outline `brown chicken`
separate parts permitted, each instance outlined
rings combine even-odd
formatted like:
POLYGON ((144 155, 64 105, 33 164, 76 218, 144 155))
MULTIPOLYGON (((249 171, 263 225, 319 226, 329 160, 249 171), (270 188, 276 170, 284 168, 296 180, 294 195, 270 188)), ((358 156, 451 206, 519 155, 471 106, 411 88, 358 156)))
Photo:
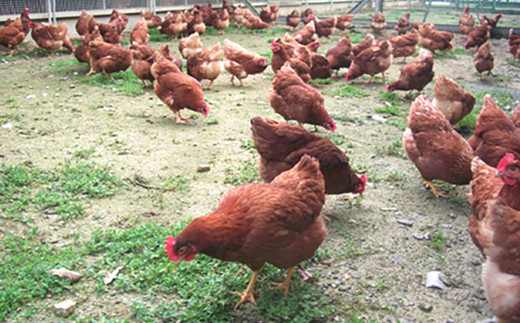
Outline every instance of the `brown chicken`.
POLYGON ((385 77, 384 73, 390 66, 392 62, 392 47, 389 41, 380 41, 375 45, 364 50, 356 56, 354 58, 346 76, 346 81, 350 82, 356 78, 364 74, 370 75, 370 79, 368 81, 370 84, 375 74, 382 73, 382 83, 385 84, 385 77))
POLYGON ((489 73, 486 75, 490 75, 492 70, 494 66, 494 56, 491 52, 489 42, 487 42, 480 46, 477 52, 474 57, 474 64, 475 68, 479 74, 481 79, 483 79, 482 73, 486 71, 489 73))
POLYGON ((242 9, 243 18, 241 24, 246 28, 253 31, 262 29, 266 29, 270 27, 270 25, 264 22, 258 17, 251 12, 250 10, 246 9, 242 9))
POLYGON ((392 46, 392 53, 394 58, 403 57, 403 62, 406 62, 406 57, 411 56, 416 53, 418 47, 417 47, 419 40, 419 33, 415 30, 410 33, 400 36, 393 37, 388 39, 392 46))
POLYGON ((327 58, 313 51, 311 51, 310 55, 312 63, 311 68, 309 74, 313 83, 318 86, 316 79, 326 79, 332 76, 332 69, 329 62, 327 58))
POLYGON ((188 118, 183 117, 180 112, 181 109, 186 108, 202 114, 206 117, 209 113, 210 109, 205 101, 201 85, 197 80, 187 74, 182 72, 173 62, 163 57, 159 57, 157 61, 152 65, 151 70, 153 76, 157 81, 154 87, 154 92, 169 108, 176 115, 176 123, 181 124, 187 123, 188 118))
POLYGON ((327 130, 334 131, 336 128, 336 124, 329 115, 324 106, 324 99, 322 94, 311 86, 303 82, 299 75, 291 67, 287 61, 277 73, 276 71, 272 84, 273 88, 270 94, 269 101, 275 112, 281 115, 286 120, 296 120, 300 126, 305 123, 322 126, 327 130))
POLYGON ((434 77, 433 67, 434 61, 431 52, 422 48, 417 58, 400 69, 400 74, 399 79, 387 86, 387 91, 390 92, 397 90, 409 91, 409 95, 414 89, 420 92, 434 77))
POLYGON ((511 28, 509 34, 509 50, 512 55, 513 55, 513 59, 519 59, 520 61, 520 35, 515 34, 515 32, 513 28, 511 28))
POLYGON ((206 48, 201 51, 190 56, 187 60, 187 73, 191 76, 200 82, 205 79, 211 80, 209 84, 205 89, 210 89, 215 79, 220 75, 222 67, 221 66, 221 61, 223 54, 220 43, 218 43, 212 47, 206 48))
POLYGON ((183 21, 183 17, 181 13, 176 12, 167 19, 166 17, 161 25, 160 34, 165 34, 169 37, 174 37, 175 39, 182 34, 187 33, 187 23, 183 21))
POLYGON ((46 49, 51 51, 50 57, 54 56, 55 52, 63 46, 67 48, 70 53, 74 53, 75 49, 73 47, 68 35, 67 30, 67 25, 64 23, 59 26, 49 25, 51 24, 39 25, 31 22, 31 36, 40 48, 46 49))
POLYGON ((241 46, 225 38, 223 49, 225 58, 224 63, 224 67, 231 75, 231 83, 233 84, 234 76, 239 80, 242 87, 246 87, 245 86, 242 80, 248 76, 261 73, 266 69, 269 64, 267 59, 254 52, 247 50, 241 46))
POLYGON ((407 156, 415 165, 426 182, 425 183, 432 191, 436 197, 444 196, 435 186, 431 181, 435 179, 441 180, 456 185, 461 185, 468 184, 472 177, 470 166, 473 155, 473 151, 467 141, 451 127, 450 123, 444 116, 441 111, 430 102, 426 96, 420 95, 412 104, 407 121, 408 127, 404 133, 403 138, 403 145, 407 156))
POLYGON ((486 24, 488 23, 483 23, 476 28, 467 35, 467 41, 465 45, 464 44, 464 49, 468 49, 472 47, 477 47, 477 48, 486 42, 490 37, 490 33, 491 27, 486 24))
POLYGON ((511 119, 515 125, 516 127, 520 129, 520 102, 516 107, 512 114, 511 119))
POLYGON ((141 11, 141 18, 142 16, 145 20, 148 28, 157 28, 162 25, 162 20, 160 16, 156 15, 149 11, 141 11))
POLYGON ((17 49, 18 45, 22 43, 27 35, 31 29, 30 25, 31 21, 29 17, 29 9, 25 8, 22 12, 19 18, 4 27, 0 28, 0 45, 7 47, 11 49, 11 54, 7 57, 11 57, 17 49))
POLYGON ((444 50, 453 48, 451 41, 454 37, 454 33, 443 31, 437 31, 433 24, 426 23, 419 26, 419 34, 420 32, 419 44, 423 47, 429 50, 435 54, 435 50, 444 50))
POLYGON ((384 16, 381 12, 378 12, 372 17, 371 22, 371 26, 375 31, 379 31, 384 29, 387 27, 387 23, 384 16))
POLYGON ((354 16, 353 14, 345 14, 345 15, 338 17, 337 20, 335 28, 336 28, 339 30, 347 32, 351 25, 353 20, 354 16))
POLYGON ((318 39, 318 36, 315 34, 316 30, 314 21, 312 21, 308 23, 302 29, 297 32, 296 33, 294 39, 299 43, 303 45, 306 45, 315 41, 318 39))
POLYGON ((294 57, 290 57, 287 52, 286 47, 279 38, 271 43, 271 49, 273 53, 271 64, 272 69, 275 73, 287 62, 303 81, 303 82, 307 83, 311 79, 310 74, 310 65, 303 60, 299 58, 294 57))
POLYGON ((482 267, 482 280, 487 297, 491 303, 494 313, 501 322, 520 322, 520 260, 518 256, 518 248, 520 232, 518 224, 520 220, 520 162, 511 154, 506 154, 495 169, 487 165, 476 156, 472 164, 473 176, 469 198, 472 210, 468 230, 474 242, 482 253, 486 260, 482 267))
POLYGON ((81 36, 83 43, 78 46, 74 51, 74 55, 79 62, 90 63, 89 47, 89 43, 92 41, 103 41, 103 39, 99 31, 98 26, 95 26, 94 30, 90 34, 87 30, 86 34, 82 35, 81 36))
POLYGON ((263 22, 267 23, 271 23, 275 22, 278 17, 279 7, 279 5, 274 5, 270 6, 261 8, 260 17, 263 22))
POLYGON ((453 80, 443 75, 439 75, 436 79, 434 87, 434 92, 435 96, 433 103, 444 115, 451 124, 455 124, 471 112, 475 103, 475 97, 469 92, 465 90, 453 80))
POLYGON ((459 28, 461 33, 464 34, 469 34, 472 30, 473 32, 475 22, 473 17, 469 12, 470 7, 468 4, 463 10, 462 14, 459 20, 459 28))
POLYGON ((485 22, 492 28, 490 29, 496 28, 497 25, 499 20, 502 18, 503 14, 500 13, 491 18, 489 18, 485 15, 482 15, 481 20, 480 19, 481 24, 485 22))
POLYGON ((488 166, 496 167, 503 156, 508 153, 513 153, 516 159, 520 159, 520 131, 508 116, 494 101, 489 94, 484 97, 483 109, 480 112, 478 117, 473 135, 469 140, 475 152, 475 155, 479 156, 488 166))
POLYGON ((143 84, 143 88, 146 87, 145 79, 146 80, 150 81, 153 86, 154 78, 151 73, 151 67, 153 63, 154 57, 155 52, 146 44, 134 44, 129 48, 132 50, 133 54, 131 65, 132 70, 137 77, 141 80, 143 84))
POLYGON ((190 56, 201 51, 202 49, 202 44, 201 39, 198 33, 194 33, 189 36, 181 39, 180 38, 179 45, 179 51, 184 58, 186 59, 190 56))
POLYGON ((368 33, 367 33, 364 38, 362 42, 357 44, 352 47, 352 51, 351 59, 352 59, 364 50, 377 44, 374 36, 372 34, 368 33))
POLYGON ((85 35, 93 30, 93 26, 98 24, 95 21, 94 17, 90 16, 87 12, 86 10, 82 10, 82 11, 76 23, 75 28, 77 32, 80 36, 85 35), (90 28, 90 24, 93 24, 92 28, 90 28))
POLYGON ((326 56, 331 68, 336 71, 336 78, 340 68, 348 68, 351 64, 351 52, 352 46, 350 38, 347 34, 333 47, 327 51, 326 56))
POLYGON ((220 10, 211 14, 211 19, 212 23, 211 26, 217 30, 217 34, 223 34, 224 30, 229 27, 230 22, 230 18, 229 14, 226 9, 222 9, 220 10))
POLYGON ((202 13, 197 11, 195 13, 192 21, 188 23, 188 34, 190 34, 197 33, 201 35, 205 33, 206 31, 206 24, 204 23, 204 19, 202 13))
POLYGON ((101 35, 103 36, 103 40, 108 43, 118 45, 116 44, 120 44, 120 35, 118 31, 117 27, 110 24, 100 24, 98 25, 101 35))
POLYGON ((311 8, 307 8, 302 12, 301 17, 302 21, 304 25, 308 24, 312 19, 314 16, 313 10, 311 8))
POLYGON ((281 269, 287 269, 287 276, 283 283, 275 285, 274 289, 281 289, 286 296, 290 287, 290 280, 295 266, 311 258, 326 236, 327 231, 320 214, 325 200, 323 176, 319 170, 319 162, 312 157, 304 156, 292 169, 281 174, 269 184, 248 184, 236 187, 223 196, 216 210, 210 214, 193 220, 175 239, 169 235, 165 246, 169 259, 178 264, 183 260, 192 261, 198 252, 221 260, 239 262, 249 266, 253 272, 250 282, 243 293, 233 292, 241 298, 236 307, 247 301, 257 304, 254 297, 254 287, 257 276, 265 263, 269 263, 281 269))
POLYGON ((403 35, 407 33, 410 28, 410 13, 406 13, 405 16, 404 16, 400 18, 399 19, 395 27, 394 28, 398 33, 398 35, 403 35))
POLYGON ((125 14, 120 13, 117 9, 113 9, 109 18, 109 24, 116 28, 117 31, 120 36, 126 27, 129 19, 127 15, 125 14))
POLYGON ((320 37, 324 37, 328 38, 334 31, 335 26, 337 21, 337 17, 331 17, 323 20, 319 20, 315 15, 313 19, 315 26, 316 34, 320 37))
POLYGON ((304 154, 317 158, 320 162, 320 168, 325 180, 325 194, 358 193, 362 194, 366 185, 366 175, 357 176, 349 165, 349 160, 345 153, 328 140, 310 132, 301 127, 266 119, 256 117, 251 119, 254 145, 260 155, 259 169, 260 177, 267 183, 271 182, 279 174, 292 168, 304 154))
POLYGON ((286 18, 286 24, 291 27, 291 32, 295 31, 294 30, 299 24, 301 20, 300 13, 298 10, 299 9, 294 9, 286 18))
POLYGON ((108 75, 113 81, 112 73, 124 71, 131 65, 132 57, 132 51, 119 46, 101 41, 90 41, 89 48, 90 64, 91 68, 87 76, 88 76, 97 72, 101 72, 108 75))
POLYGON ((140 21, 135 25, 134 29, 131 34, 130 39, 130 43, 133 44, 147 44, 149 40, 148 27, 147 23, 144 17, 142 17, 140 21))

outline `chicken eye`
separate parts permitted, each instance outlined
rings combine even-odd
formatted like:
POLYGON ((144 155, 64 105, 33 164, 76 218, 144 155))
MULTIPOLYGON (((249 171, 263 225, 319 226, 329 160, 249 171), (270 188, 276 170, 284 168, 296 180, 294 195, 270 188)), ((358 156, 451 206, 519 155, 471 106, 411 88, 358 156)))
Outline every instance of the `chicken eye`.
POLYGON ((184 246, 180 248, 179 251, 180 254, 184 254, 186 250, 186 247, 184 246))

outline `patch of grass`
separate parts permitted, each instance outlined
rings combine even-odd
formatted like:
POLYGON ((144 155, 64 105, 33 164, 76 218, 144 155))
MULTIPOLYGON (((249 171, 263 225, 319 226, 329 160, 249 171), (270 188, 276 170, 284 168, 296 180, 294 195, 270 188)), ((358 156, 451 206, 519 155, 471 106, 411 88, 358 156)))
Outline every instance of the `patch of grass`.
POLYGON ((7 166, 0 169, 0 210, 4 211, 7 217, 16 218, 21 213, 33 208, 37 210, 49 210, 60 215, 62 219, 66 219, 83 215, 85 212, 82 206, 78 201, 86 197, 90 198, 105 197, 115 194, 117 188, 123 184, 122 180, 111 174, 106 167, 99 167, 92 163, 81 162, 74 164, 67 162, 52 170, 32 169, 24 165, 7 166))
POLYGON ((233 169, 229 167, 226 170, 226 174, 224 179, 224 183, 236 185, 240 185, 248 183, 260 182, 260 178, 258 172, 258 166, 256 161, 250 160, 246 160, 238 165, 237 169, 233 169))
POLYGON ((387 124, 397 127, 398 129, 402 131, 406 130, 407 126, 406 121, 404 120, 389 120, 388 119, 387 124))
POLYGON ((429 242, 430 247, 438 251, 443 251, 446 247, 448 239, 447 238, 441 230, 436 230, 433 234, 430 241, 429 242))
POLYGON ((149 41, 156 41, 158 42, 169 41, 169 39, 168 35, 164 34, 159 34, 159 31, 156 29, 149 29, 148 32, 150 36, 149 41))
POLYGON ((345 136, 341 134, 337 133, 330 133, 328 132, 321 136, 332 142, 334 145, 339 146, 345 143, 345 136))
POLYGON ((344 84, 343 86, 337 89, 330 91, 331 96, 332 95, 336 95, 341 97, 352 98, 360 98, 369 96, 370 94, 361 90, 350 84, 344 84))
POLYGON ((174 176, 170 176, 168 180, 163 185, 162 183, 162 188, 167 191, 186 192, 190 190, 189 181, 187 177, 183 175, 178 175, 174 176))
POLYGON ((333 83, 332 79, 328 78, 326 79, 315 79, 316 83, 319 84, 323 85, 326 84, 331 84, 333 83))
POLYGON ((30 229, 25 235, 5 234, 0 241, 0 262, 2 266, 0 272, 0 315, 0 321, 7 321, 14 312, 26 303, 34 299, 43 299, 50 294, 60 294, 64 289, 68 289, 70 285, 67 280, 45 273, 49 269, 64 267, 73 270, 81 266, 82 260, 77 249, 70 250, 57 248, 47 243, 42 243, 42 237, 38 235, 37 227, 30 229))
POLYGON ((349 37, 350 37, 352 43, 355 44, 362 42, 366 34, 365 33, 355 32, 357 31, 353 31, 349 33, 349 37))
POLYGON ((452 53, 456 55, 460 55, 473 56, 474 54, 465 50, 462 48, 455 48, 451 50, 452 53))
POLYGON ((398 94, 394 92, 390 93, 386 92, 380 92, 379 95, 380 99, 391 104, 391 105, 396 106, 402 105, 404 101, 403 100, 398 94))
POLYGON ((479 110, 482 106, 485 95, 490 94, 493 99, 500 107, 511 106, 514 104, 515 99, 514 95, 510 92, 506 90, 500 89, 493 89, 491 92, 487 90, 467 90, 472 93, 476 97, 475 107, 479 110))
POLYGON ((454 54, 452 50, 443 50, 445 51, 437 52, 434 56, 434 58, 437 59, 455 59, 457 58, 455 54, 454 54))
POLYGON ((207 125, 215 125, 219 124, 219 123, 218 119, 214 118, 215 117, 211 117, 207 119, 206 122, 207 125))
POLYGON ((80 83, 98 86, 98 87, 107 88, 107 87, 115 89, 115 91, 125 94, 125 95, 134 97, 145 93, 142 86, 142 82, 137 78, 131 69, 129 69, 124 72, 113 73, 112 75, 115 80, 111 80, 109 76, 104 74, 99 73, 89 76, 83 76, 78 78, 80 83))
POLYGON ((256 152, 256 148, 255 148, 253 140, 249 139, 247 140, 241 140, 240 144, 240 148, 241 148, 248 151, 252 152, 256 152))
POLYGON ((400 139, 396 139, 396 140, 386 146, 376 146, 375 148, 377 153, 379 154, 392 156, 399 157, 406 159, 406 158, 402 144, 402 143, 400 139))
POLYGON ((97 147, 93 146, 92 147, 84 149, 79 149, 81 150, 74 151, 73 156, 78 158, 87 159, 90 157, 97 147))
POLYGON ((271 64, 272 57, 273 55, 272 51, 267 51, 269 52, 264 52, 259 54, 259 55, 268 59, 268 63, 271 64))
POLYGON ((478 115, 478 114, 481 109, 475 110, 477 109, 475 109, 467 115, 453 126, 460 128, 463 133, 472 133, 476 126, 476 122, 478 115))
POLYGON ((507 58, 507 62, 511 65, 517 67, 519 67, 520 69, 520 62, 519 60, 515 60, 510 58, 507 58))
POLYGON ((401 116, 403 115, 400 108, 392 105, 393 106, 385 106, 373 108, 376 113, 383 113, 388 114, 394 116, 401 116))
MULTIPOLYGON (((230 291, 244 291, 252 271, 236 263, 219 261, 201 254, 197 255, 195 260, 183 263, 177 267, 168 259, 164 250, 164 242, 168 235, 177 236, 188 222, 180 222, 169 228, 155 224, 150 224, 122 231, 109 230, 105 231, 98 230, 93 233, 92 238, 86 245, 87 253, 97 257, 98 261, 92 269, 94 273, 115 267, 120 263, 126 264, 111 286, 122 292, 134 292, 145 296, 144 302, 133 302, 130 311, 134 319, 141 322, 164 321, 203 322, 219 322, 228 321, 233 312, 233 307, 238 300, 236 296, 230 295, 230 291), (160 293, 165 293, 168 297, 155 297, 160 293)), ((285 272, 267 264, 261 272, 257 281, 256 290, 261 293, 257 297, 258 306, 253 309, 255 314, 260 315, 270 321, 326 321, 327 316, 331 314, 332 306, 329 298, 324 296, 321 290, 294 277, 289 295, 285 298, 280 291, 267 291, 269 283, 282 281, 285 272)), ((107 287, 102 283, 103 273, 97 273, 97 287, 100 292, 107 291, 107 287)))

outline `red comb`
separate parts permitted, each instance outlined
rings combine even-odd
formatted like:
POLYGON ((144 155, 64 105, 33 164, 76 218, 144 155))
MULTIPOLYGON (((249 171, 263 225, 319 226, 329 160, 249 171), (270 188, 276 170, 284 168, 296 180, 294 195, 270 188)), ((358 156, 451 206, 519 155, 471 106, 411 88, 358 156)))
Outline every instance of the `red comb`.
POLYGON ((511 153, 508 153, 501 159, 497 167, 497 170, 500 171, 504 171, 508 164, 515 160, 515 156, 511 153))
POLYGON ((166 241, 165 242, 165 248, 169 259, 173 261, 179 260, 178 259, 178 257, 174 254, 173 249, 175 245, 175 240, 172 236, 168 236, 166 241))

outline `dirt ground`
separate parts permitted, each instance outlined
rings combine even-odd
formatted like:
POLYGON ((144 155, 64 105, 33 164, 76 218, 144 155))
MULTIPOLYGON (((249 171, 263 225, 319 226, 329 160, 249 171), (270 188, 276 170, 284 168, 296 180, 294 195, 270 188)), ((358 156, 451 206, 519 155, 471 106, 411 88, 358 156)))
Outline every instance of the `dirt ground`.
MULTIPOLYGON (((89 160, 101 165, 109 165, 114 173, 123 178, 141 178, 150 185, 159 185, 172 176, 182 175, 189 179, 190 190, 186 192, 160 192, 131 185, 112 197, 87 201, 87 216, 69 222, 35 213, 35 224, 48 240, 67 245, 71 243, 69 232, 80 230, 79 242, 88 240, 92 231, 99 227, 122 229, 152 221, 164 225, 170 225, 182 219, 208 214, 215 208, 221 196, 233 186, 223 182, 228 171, 258 156, 240 146, 251 137, 249 119, 257 115, 283 121, 267 103, 273 73, 270 67, 262 74, 248 77, 245 82, 249 87, 243 89, 230 84, 229 75, 224 71, 205 95, 211 109, 209 119, 184 110, 184 116, 194 115, 187 125, 177 125, 173 114, 156 97, 150 87, 134 98, 116 92, 108 85, 103 88, 77 82, 78 75, 88 71, 88 66, 71 66, 69 73, 57 72, 53 63, 72 59, 68 54, 56 57, 23 57, 0 64, 0 71, 4 81, 0 83, 0 123, 12 125, 0 128, 0 164, 10 166, 30 161, 34 167, 50 168, 67 159, 74 159, 74 152, 95 147, 89 160), (209 163, 210 172, 197 173, 197 166, 209 163)), ((324 293, 339 300, 339 309, 330 317, 330 321, 345 321, 347 312, 360 311, 360 319, 385 322, 477 322, 493 317, 483 292, 480 277, 482 259, 466 230, 470 211, 465 196, 468 186, 451 187, 448 199, 436 199, 431 192, 422 188, 422 180, 414 165, 405 156, 401 147, 388 148, 401 140, 403 131, 388 121, 404 120, 408 110, 399 118, 377 113, 373 109, 386 105, 379 95, 386 90, 379 77, 371 84, 362 83, 363 79, 357 79, 352 84, 371 95, 363 98, 344 98, 331 93, 345 84, 346 69, 337 78, 319 88, 324 93, 326 108, 339 124, 335 136, 344 138, 341 148, 345 150, 357 172, 366 172, 369 181, 365 194, 351 203, 342 196, 329 196, 324 209, 330 216, 329 235, 322 246, 331 256, 331 261, 316 264, 309 270, 322 273, 313 285, 324 293), (444 290, 425 288, 426 273, 439 270, 445 275, 447 286, 444 290), (432 247, 432 240, 437 231, 446 237, 446 246, 439 251, 432 247), (401 220, 411 221, 404 226, 401 220)), ((495 59, 494 76, 479 80, 473 67, 473 55, 435 59, 435 75, 445 74, 466 87, 520 90, 520 69, 508 63, 507 39, 490 40, 495 59)), ((223 36, 205 35, 202 46, 210 46, 226 37, 262 54, 270 51, 269 43, 276 36, 234 33, 223 36)), ((129 319, 125 302, 108 310, 100 305, 108 301, 101 296, 90 298, 75 310, 78 316, 104 314, 129 319)), ((257 321, 263 318, 252 318, 246 308, 233 313, 235 321, 257 321)), ((397 79, 401 63, 399 58, 386 74, 390 80, 397 79)), ((336 43, 340 37, 337 33, 318 50, 322 54, 336 43)), ((21 223, 6 221, 6 230, 26 230, 21 223)), ((54 321, 53 313, 46 311, 37 320, 54 321)), ((454 46, 461 49, 465 39, 456 34, 454 46)), ((385 31, 379 38, 394 36, 394 31, 385 31)), ((432 83, 424 91, 432 100, 432 83)), ((403 105, 408 108, 411 101, 407 98, 403 105)), ((151 46, 157 49, 161 43, 153 42, 151 46)), ((319 127, 318 134, 325 135, 326 131, 319 127)), ((176 54, 177 43, 170 44, 176 54)))

